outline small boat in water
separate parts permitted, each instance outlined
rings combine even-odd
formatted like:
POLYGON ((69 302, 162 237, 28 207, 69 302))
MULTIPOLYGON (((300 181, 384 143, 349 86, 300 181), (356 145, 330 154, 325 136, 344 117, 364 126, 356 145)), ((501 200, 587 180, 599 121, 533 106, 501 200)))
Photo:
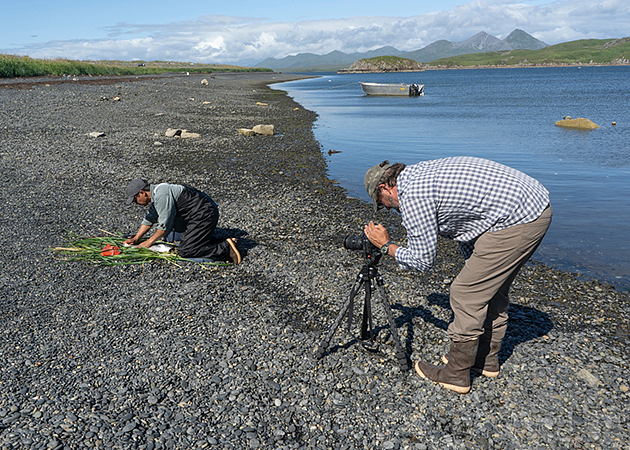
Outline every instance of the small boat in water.
POLYGON ((364 92, 368 95, 374 95, 417 96, 423 96, 424 85, 420 84, 405 84, 403 83, 395 84, 373 83, 365 82, 359 82, 364 92))

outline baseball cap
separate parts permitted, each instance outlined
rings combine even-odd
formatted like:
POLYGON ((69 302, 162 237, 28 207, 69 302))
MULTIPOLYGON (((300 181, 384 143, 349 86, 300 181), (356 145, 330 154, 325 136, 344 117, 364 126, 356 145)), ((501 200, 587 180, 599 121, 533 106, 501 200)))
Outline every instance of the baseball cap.
POLYGON ((374 212, 378 211, 378 197, 375 191, 383 174, 391 165, 388 160, 383 162, 372 167, 366 172, 364 179, 364 183, 366 190, 368 194, 372 199, 374 212))
POLYGON ((147 181, 140 179, 133 179, 129 184, 126 189, 127 198, 126 203, 127 205, 131 205, 134 201, 136 195, 148 185, 147 181))

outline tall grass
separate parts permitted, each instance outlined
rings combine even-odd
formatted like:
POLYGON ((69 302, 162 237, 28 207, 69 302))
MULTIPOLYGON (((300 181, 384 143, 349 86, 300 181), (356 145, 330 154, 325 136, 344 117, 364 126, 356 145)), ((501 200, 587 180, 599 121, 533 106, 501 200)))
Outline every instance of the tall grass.
POLYGON ((254 68, 226 65, 211 65, 170 62, 152 62, 148 63, 138 62, 106 61, 79 61, 63 59, 35 59, 25 56, 19 56, 0 54, 0 78, 30 77, 39 76, 60 76, 64 75, 85 76, 143 75, 185 71, 192 73, 233 72, 269 72, 271 69, 261 68, 254 68))

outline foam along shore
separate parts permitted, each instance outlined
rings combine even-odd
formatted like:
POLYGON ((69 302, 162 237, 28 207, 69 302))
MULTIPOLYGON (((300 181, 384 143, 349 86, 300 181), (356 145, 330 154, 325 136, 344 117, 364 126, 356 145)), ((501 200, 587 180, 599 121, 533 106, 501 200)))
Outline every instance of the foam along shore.
MULTIPOLYGON (((351 197, 326 175, 326 161, 311 131, 317 116, 267 84, 297 77, 283 74, 219 74, 112 80, 108 85, 86 82, 24 83, 19 90, 0 85, 1 118, 0 146, 5 218, 0 223, 2 258, 0 325, 0 447, 61 448, 385 448, 394 449, 461 448, 625 448, 630 438, 628 423, 628 294, 596 281, 581 281, 575 276, 534 263, 527 265, 514 283, 509 328, 500 357, 502 370, 498 378, 474 377, 470 395, 458 396, 399 368, 383 311, 374 304, 378 352, 368 352, 357 341, 357 323, 350 334, 338 330, 322 360, 313 358, 317 347, 338 314, 363 263, 358 252, 344 249, 339 240, 349 234, 358 234, 371 218, 387 225, 394 240, 404 245, 405 233, 396 214, 373 215, 369 205, 351 197), (176 266, 160 263, 107 267, 57 261, 51 249, 68 241, 67 230, 83 236, 135 232, 145 210, 139 207, 126 208, 124 188, 128 180, 141 177, 153 182, 166 181, 190 184, 210 194, 220 206, 220 236, 237 236, 244 257, 241 265, 206 269, 194 264, 176 266), (274 124, 274 134, 246 136, 236 130, 261 124, 274 124), (199 134, 191 140, 164 134, 169 127, 199 134)), ((463 264, 454 244, 443 241, 436 269, 425 275, 400 271, 390 258, 379 264, 399 333, 410 358, 438 362, 449 347, 445 329, 452 315, 448 305, 448 286, 463 264)))

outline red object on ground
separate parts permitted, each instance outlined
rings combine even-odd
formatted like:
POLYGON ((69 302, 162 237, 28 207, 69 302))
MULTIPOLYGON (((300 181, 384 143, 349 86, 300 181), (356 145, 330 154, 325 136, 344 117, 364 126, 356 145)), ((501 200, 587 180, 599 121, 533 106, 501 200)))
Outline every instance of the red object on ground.
POLYGON ((107 244, 101 251, 101 255, 104 256, 113 256, 121 254, 121 249, 117 246, 107 244))

